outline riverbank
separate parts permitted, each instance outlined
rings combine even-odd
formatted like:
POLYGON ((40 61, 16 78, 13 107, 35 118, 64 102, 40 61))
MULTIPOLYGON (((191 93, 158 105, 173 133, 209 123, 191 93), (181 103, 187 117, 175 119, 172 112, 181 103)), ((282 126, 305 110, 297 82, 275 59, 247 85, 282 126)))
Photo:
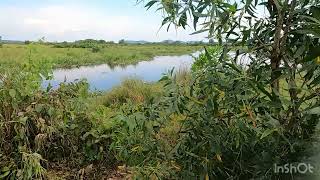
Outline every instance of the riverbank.
POLYGON ((194 52, 202 48, 201 46, 181 45, 159 45, 155 44, 137 45, 127 45, 111 44, 100 48, 97 52, 90 48, 56 48, 50 45, 30 44, 32 45, 4 45, 0 50, 0 63, 3 65, 13 65, 22 64, 29 60, 29 59, 46 62, 51 62, 54 68, 68 68, 80 66, 104 64, 117 65, 123 65, 134 64, 143 61, 151 60, 154 56, 177 55, 181 55, 194 52))

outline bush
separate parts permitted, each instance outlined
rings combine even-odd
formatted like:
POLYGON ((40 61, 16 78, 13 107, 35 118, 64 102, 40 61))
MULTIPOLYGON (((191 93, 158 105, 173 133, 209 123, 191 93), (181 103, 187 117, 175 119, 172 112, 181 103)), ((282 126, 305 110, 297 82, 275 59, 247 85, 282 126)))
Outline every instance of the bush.
POLYGON ((36 178, 43 179, 46 175, 44 165, 65 160, 69 160, 68 166, 78 166, 85 162, 90 162, 85 150, 87 142, 86 138, 82 139, 83 135, 90 130, 93 124, 88 119, 86 111, 86 99, 88 96, 88 85, 85 81, 73 84, 63 84, 56 90, 50 90, 46 91, 41 88, 41 80, 49 72, 44 64, 25 64, 24 67, 4 68, 1 70, 0 79, 0 136, 1 140, 0 144, 0 177, 10 179, 32 179, 36 178))
POLYGON ((151 102, 151 101, 162 93, 161 86, 161 85, 154 84, 150 84, 146 83, 141 80, 133 79, 127 79, 122 82, 120 86, 114 88, 110 91, 105 94, 100 100, 104 102, 101 103, 107 106, 114 105, 121 105, 125 103, 131 102, 135 104, 147 103, 151 102))
POLYGON ((102 49, 98 46, 93 46, 92 48, 92 52, 95 53, 102 51, 100 50, 102 49))
POLYGON ((212 66, 217 65, 220 54, 221 56, 222 51, 222 47, 220 46, 213 46, 211 47, 205 48, 205 53, 201 53, 198 57, 196 57, 194 62, 192 65, 192 71, 197 71, 205 68, 209 66, 212 66), (211 57, 210 59, 206 57, 208 56, 206 55, 210 55, 211 57))
MULTIPOLYGON (((270 92, 262 87, 268 87, 269 80, 267 74, 271 73, 262 66, 257 66, 253 63, 247 68, 236 64, 230 59, 219 60, 215 59, 215 63, 198 68, 192 75, 190 83, 178 83, 176 75, 170 74, 162 79, 166 85, 165 94, 159 101, 149 104, 143 104, 137 107, 129 106, 119 118, 123 123, 113 137, 113 149, 117 155, 117 159, 130 166, 137 177, 142 176, 146 178, 159 177, 172 179, 183 179, 192 177, 197 179, 214 178, 244 179, 259 178, 270 178, 280 176, 272 171, 274 164, 280 164, 298 161, 319 120, 320 116, 317 110, 320 106, 319 95, 316 95, 312 101, 304 99, 298 100, 309 105, 299 107, 299 123, 293 128, 281 122, 294 118, 290 108, 290 103, 287 99, 288 89, 284 88, 280 95, 282 104, 277 104, 270 92), (177 131, 166 131, 172 123, 177 131), (179 117, 179 121, 174 120, 179 117)), ((206 62, 213 61, 215 54, 207 51, 202 57, 206 62)), ((315 90, 305 90, 305 94, 313 94, 315 90)), ((320 67, 313 62, 309 62, 314 66, 320 67)))

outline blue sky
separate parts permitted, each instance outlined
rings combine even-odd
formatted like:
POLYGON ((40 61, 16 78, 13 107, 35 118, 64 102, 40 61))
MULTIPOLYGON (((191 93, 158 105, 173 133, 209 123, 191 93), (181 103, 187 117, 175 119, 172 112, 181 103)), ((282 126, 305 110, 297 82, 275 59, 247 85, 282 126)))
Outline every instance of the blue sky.
POLYGON ((167 39, 178 40, 203 40, 205 35, 189 35, 193 29, 181 30, 177 30, 173 28, 167 33, 166 28, 159 30, 162 18, 161 12, 157 12, 153 9, 146 11, 142 4, 136 4, 136 0, 22 0, 1 0, 0 3, 0 35, 3 39, 20 40, 36 40, 44 37, 49 41, 72 41, 80 39, 91 38, 117 41, 121 39, 159 41, 167 39))

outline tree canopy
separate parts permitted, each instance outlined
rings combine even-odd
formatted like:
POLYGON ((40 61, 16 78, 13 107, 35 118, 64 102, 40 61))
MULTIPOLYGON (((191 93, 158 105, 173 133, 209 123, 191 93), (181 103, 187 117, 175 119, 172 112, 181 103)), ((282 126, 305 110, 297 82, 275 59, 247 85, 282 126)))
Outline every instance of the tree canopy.
MULTIPOLYGON (((219 59, 225 58, 231 50, 235 52, 234 62, 237 63, 242 54, 247 54, 252 62, 259 66, 266 65, 266 70, 270 70, 270 76, 269 83, 272 94, 268 94, 273 100, 280 103, 279 93, 280 89, 280 80, 285 79, 289 82, 290 94, 292 99, 297 99, 300 89, 307 88, 303 86, 309 84, 308 88, 317 87, 320 77, 318 73, 319 67, 313 65, 319 61, 314 61, 320 54, 320 2, 317 0, 243 0, 239 1, 229 0, 148 0, 144 5, 148 9, 154 6, 165 14, 162 22, 162 26, 166 25, 169 29, 171 25, 184 28, 191 25, 196 31, 192 34, 207 33, 209 39, 217 39, 224 48, 219 59), (296 74, 305 74, 302 87, 297 87, 296 74)), ((266 93, 265 87, 261 90, 266 93)), ((314 89, 315 93, 319 92, 314 89)))

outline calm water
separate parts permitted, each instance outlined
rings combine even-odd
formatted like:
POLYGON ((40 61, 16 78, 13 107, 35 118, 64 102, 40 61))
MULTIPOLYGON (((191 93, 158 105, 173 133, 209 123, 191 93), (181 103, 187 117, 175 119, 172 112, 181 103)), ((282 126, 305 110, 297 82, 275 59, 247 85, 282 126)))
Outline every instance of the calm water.
POLYGON ((162 56, 156 57, 150 61, 142 61, 135 65, 121 66, 116 66, 112 67, 106 64, 93 66, 83 66, 78 68, 66 69, 56 69, 53 73, 53 80, 43 82, 43 87, 47 87, 49 83, 54 87, 52 88, 57 88, 59 84, 65 81, 68 82, 73 82, 82 79, 86 79, 90 85, 90 90, 96 90, 103 91, 108 90, 115 86, 119 85, 121 81, 127 78, 138 78, 143 80, 147 82, 152 82, 157 81, 161 78, 163 74, 167 72, 173 68, 177 69, 182 68, 190 68, 193 62, 193 57, 199 54, 198 52, 193 54, 180 56, 162 56))

